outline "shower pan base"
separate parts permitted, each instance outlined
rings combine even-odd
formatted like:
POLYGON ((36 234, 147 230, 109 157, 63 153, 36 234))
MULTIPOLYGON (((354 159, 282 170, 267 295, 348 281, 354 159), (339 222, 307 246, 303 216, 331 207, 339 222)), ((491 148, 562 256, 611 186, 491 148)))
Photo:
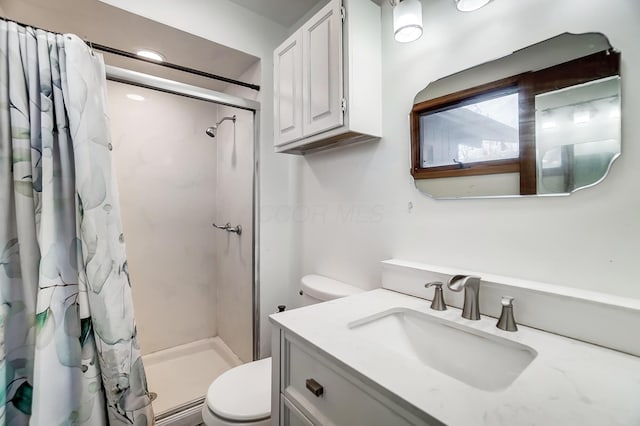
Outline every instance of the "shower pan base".
POLYGON ((163 418, 180 407, 187 406, 191 403, 203 399, 212 381, 220 375, 231 368, 243 363, 219 337, 215 337, 190 343, 142 356, 147 377, 149 391, 157 394, 157 398, 152 402, 156 418, 163 418))

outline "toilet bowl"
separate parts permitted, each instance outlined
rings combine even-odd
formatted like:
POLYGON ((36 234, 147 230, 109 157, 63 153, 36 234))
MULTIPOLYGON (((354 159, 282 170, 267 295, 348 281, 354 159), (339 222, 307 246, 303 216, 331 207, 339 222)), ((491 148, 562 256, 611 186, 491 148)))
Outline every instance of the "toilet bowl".
MULTIPOLYGON (((267 426, 271 424, 271 357, 248 363, 231 369, 221 375, 210 385, 202 411, 203 423, 208 426, 267 426)), ((301 304, 305 306, 355 294, 362 293, 362 289, 320 275, 306 275, 301 280, 301 304)))

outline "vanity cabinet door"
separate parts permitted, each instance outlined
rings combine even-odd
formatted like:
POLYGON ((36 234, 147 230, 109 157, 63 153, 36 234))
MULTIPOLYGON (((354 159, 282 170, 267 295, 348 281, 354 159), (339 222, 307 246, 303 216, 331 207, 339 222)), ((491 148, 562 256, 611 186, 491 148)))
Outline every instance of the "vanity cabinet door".
MULTIPOLYGON (((286 337, 283 349, 284 362, 281 366, 281 375, 282 397, 314 424, 324 426, 339 425, 396 426, 426 425, 427 423, 415 418, 353 377, 323 357, 319 356, 303 344, 299 344, 286 337)), ((281 419, 280 425, 287 424, 281 419)))
POLYGON ((305 137, 329 130, 343 125, 343 112, 342 108, 343 90, 343 69, 341 0, 333 0, 301 28, 302 35, 303 103, 303 133, 305 137))
POLYGON ((302 53, 301 32, 297 31, 279 47, 274 52, 274 116, 275 136, 274 145, 279 146, 301 138, 303 134, 302 121, 303 117, 302 108, 302 53))
POLYGON ((283 426, 314 426, 313 422, 312 422, 297 408, 288 400, 285 396, 281 395, 281 420, 280 424, 283 426))

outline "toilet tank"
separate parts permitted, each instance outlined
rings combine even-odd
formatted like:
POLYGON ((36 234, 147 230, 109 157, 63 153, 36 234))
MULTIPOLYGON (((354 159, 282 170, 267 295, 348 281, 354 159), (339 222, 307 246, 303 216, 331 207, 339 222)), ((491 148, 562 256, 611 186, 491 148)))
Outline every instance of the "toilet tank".
POLYGON ((319 275, 307 275, 302 277, 301 282, 301 305, 305 306, 321 302, 335 299, 363 292, 364 290, 334 279, 319 275))

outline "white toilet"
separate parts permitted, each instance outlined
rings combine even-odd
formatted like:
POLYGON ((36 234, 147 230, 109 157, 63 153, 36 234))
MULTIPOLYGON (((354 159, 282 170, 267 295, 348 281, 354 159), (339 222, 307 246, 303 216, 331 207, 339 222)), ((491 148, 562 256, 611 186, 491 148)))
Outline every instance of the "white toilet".
MULTIPOLYGON (((261 360, 248 363, 231 369, 221 375, 210 385, 202 412, 204 424, 208 426, 270 426, 271 404, 271 358, 266 358, 261 360)), ((308 305, 360 293, 362 289, 320 275, 306 275, 301 280, 302 306, 308 305)))

